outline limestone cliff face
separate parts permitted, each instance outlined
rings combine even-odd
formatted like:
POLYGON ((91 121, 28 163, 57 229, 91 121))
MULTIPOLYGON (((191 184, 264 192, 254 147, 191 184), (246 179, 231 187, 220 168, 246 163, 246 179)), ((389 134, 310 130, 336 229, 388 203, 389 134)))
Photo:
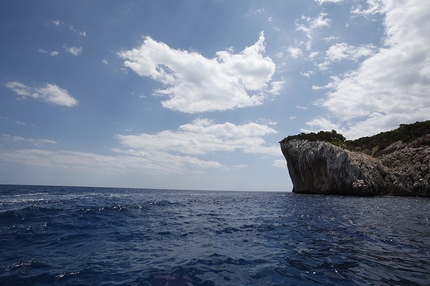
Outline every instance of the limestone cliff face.
POLYGON ((281 141, 281 149, 286 159, 289 172, 293 185, 293 191, 299 193, 333 194, 370 196, 381 195, 397 195, 430 196, 430 133, 408 144, 397 142, 384 149, 390 154, 376 158, 361 152, 348 151, 326 142, 294 139, 289 141, 281 141))

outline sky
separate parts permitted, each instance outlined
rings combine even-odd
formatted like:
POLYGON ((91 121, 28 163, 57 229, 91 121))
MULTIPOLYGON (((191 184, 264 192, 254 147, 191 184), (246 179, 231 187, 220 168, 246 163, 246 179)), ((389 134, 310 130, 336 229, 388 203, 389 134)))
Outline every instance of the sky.
POLYGON ((83 1, 15 0, 0 2, 0 183, 169 189, 291 191, 292 183, 278 142, 287 136, 303 132, 336 130, 348 139, 369 136, 407 124, 430 119, 430 0, 302 0, 298 1, 212 0, 83 1))

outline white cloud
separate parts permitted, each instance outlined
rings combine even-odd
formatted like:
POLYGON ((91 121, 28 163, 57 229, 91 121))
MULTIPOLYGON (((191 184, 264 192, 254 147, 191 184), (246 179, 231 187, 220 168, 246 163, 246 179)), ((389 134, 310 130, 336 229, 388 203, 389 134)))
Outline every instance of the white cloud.
MULTIPOLYGON (((51 51, 49 54, 49 55, 54 56, 58 56, 60 53, 59 52, 54 50, 55 51, 51 51)), ((38 49, 38 52, 48 54, 48 53, 47 51, 42 49, 38 49)))
POLYGON ((17 94, 21 96, 31 96, 30 91, 31 89, 27 87, 23 84, 19 82, 13 81, 15 82, 8 82, 4 85, 8 88, 12 90, 17 94))
POLYGON ((307 132, 324 130, 325 131, 335 130, 341 133, 345 130, 340 127, 340 126, 332 122, 328 119, 323 117, 319 117, 307 122, 308 127, 309 125, 311 129, 301 129, 302 132, 307 132))
POLYGON ((343 1, 344 0, 315 0, 315 2, 316 2, 320 5, 324 4, 325 3, 339 3, 343 1))
POLYGON ((297 47, 293 47, 292 46, 288 47, 287 51, 289 52, 291 57, 293 58, 297 58, 303 55, 303 53, 301 49, 297 47))
POLYGON ((264 125, 277 125, 278 123, 279 122, 273 121, 270 119, 264 118, 260 118, 255 122, 258 122, 264 125))
POLYGON ((315 57, 319 55, 319 52, 313 52, 309 55, 309 59, 311 59, 311 60, 315 58, 315 57))
POLYGON ((320 70, 327 70, 329 65, 334 62, 339 62, 343 60, 349 60, 357 62, 359 59, 373 55, 376 51, 376 47, 374 45, 370 44, 361 45, 357 47, 348 44, 343 42, 344 43, 338 43, 334 45, 330 46, 330 47, 326 52, 325 61, 317 65, 320 70))
POLYGON ((384 5, 385 1, 383 0, 367 0, 367 9, 363 9, 362 5, 358 5, 354 8, 352 9, 351 13, 356 15, 368 17, 367 16, 373 15, 384 12, 384 5))
POLYGON ((108 61, 105 59, 103 59, 102 62, 106 65, 108 65, 108 61))
POLYGON ((362 45, 358 47, 350 45, 346 43, 338 43, 330 47, 326 53, 326 56, 329 61, 336 62, 346 59, 356 61, 362 57, 367 57, 373 55, 375 51, 376 47, 371 44, 362 45))
POLYGON ((64 49, 71 54, 75 56, 77 56, 81 54, 83 49, 82 47, 70 47, 70 48, 66 46, 64 46, 64 49))
POLYGON ((271 94, 278 95, 280 92, 284 87, 285 81, 273 81, 269 84, 271 84, 271 89, 267 89, 266 92, 271 94))
POLYGON ((16 120, 15 124, 20 125, 26 125, 25 122, 17 121, 16 120))
POLYGON ((61 151, 53 151, 37 149, 22 149, 18 150, 6 151, 0 152, 0 159, 9 162, 26 166, 36 166, 50 168, 62 169, 71 172, 82 172, 94 174, 116 174, 129 172, 151 174, 162 174, 190 172, 190 167, 199 169, 206 168, 225 168, 217 162, 200 160, 194 157, 187 156, 181 157, 165 153, 147 154, 128 151, 120 151, 119 155, 113 156, 82 152, 59 150, 61 151))
POLYGON ((331 37, 326 37, 323 39, 327 42, 331 42, 330 41, 339 39, 339 37, 333 36, 329 36, 331 37))
POLYGON ((16 81, 12 82, 6 82, 5 86, 13 91, 17 94, 23 97, 31 97, 37 99, 41 99, 47 102, 59 105, 71 107, 77 105, 78 101, 69 94, 66 90, 61 88, 54 84, 46 83, 44 87, 29 87, 19 82, 16 81))
POLYGON ((2 134, 2 139, 7 141, 9 142, 16 143, 25 141, 25 138, 18 136, 12 136, 8 134, 2 134))
POLYGON ((287 164, 286 160, 274 160, 272 165, 275 167, 286 169, 287 168, 287 164))
POLYGON ((300 74, 308 78, 310 78, 311 75, 316 74, 312 71, 309 71, 305 72, 301 72, 300 74))
POLYGON ((8 134, 2 134, 2 139, 8 142, 17 143, 29 142, 30 143, 37 146, 40 146, 44 144, 56 144, 57 142, 53 140, 48 139, 44 139, 38 138, 37 139, 31 138, 26 138, 28 139, 18 136, 12 136, 8 134))
MULTIPOLYGON (((263 124, 250 123, 241 125, 235 125, 230 123, 216 124, 206 119, 197 119, 191 123, 182 125, 175 131, 163 131, 155 134, 121 135, 116 136, 122 147, 113 149, 114 155, 104 155, 85 152, 65 151, 66 150, 53 151, 37 149, 1 150, 0 159, 11 163, 32 166, 61 169, 73 172, 79 172, 109 174, 132 172, 144 174, 162 174, 199 172, 203 169, 213 168, 220 169, 241 169, 248 166, 244 164, 235 164, 230 167, 206 158, 216 152, 233 152, 241 149, 244 153, 250 153, 268 156, 280 156, 279 145, 267 145, 262 137, 277 132, 273 129, 263 124)), ((3 139, 17 144, 30 143, 35 145, 52 144, 57 142, 47 139, 27 139, 22 137, 3 134, 3 139)))
MULTIPOLYGON (((327 108, 331 114, 329 121, 338 126, 343 126, 345 133, 352 137, 368 135, 395 128, 400 124, 429 119, 430 109, 430 52, 428 48, 430 44, 430 2, 417 0, 397 1, 387 2, 384 7, 385 15, 384 25, 386 37, 384 47, 380 48, 378 52, 362 62, 359 68, 341 76, 336 77, 326 86, 331 89, 326 98, 321 101, 321 105, 327 108)), ((329 122, 322 122, 322 126, 329 122)))
MULTIPOLYGON (((232 50, 216 52, 216 58, 208 59, 197 53, 174 49, 163 43, 157 42, 149 37, 145 38, 142 46, 128 51, 122 51, 117 54, 125 60, 123 65, 143 77, 148 77, 165 85, 165 89, 156 90, 154 95, 168 95, 169 99, 161 102, 163 106, 170 109, 188 113, 233 109, 259 105, 263 104, 268 95, 265 93, 275 71, 275 65, 271 59, 262 55, 265 49, 264 44, 264 34, 262 33, 256 43, 237 54, 233 54, 232 50)), ((277 86, 279 89, 280 81, 277 86)))
POLYGON ((241 164, 239 165, 235 165, 231 167, 235 169, 241 169, 246 168, 249 166, 245 164, 241 164))
POLYGON ((63 24, 63 22, 61 22, 61 21, 57 19, 58 20, 52 20, 52 23, 56 26, 60 26, 58 25, 63 24))
POLYGON ((84 31, 79 31, 74 28, 73 25, 70 25, 70 30, 71 30, 77 33, 81 36, 86 36, 86 32, 84 31))
POLYGON ((297 20, 296 19, 295 25, 296 23, 296 31, 303 31, 308 39, 306 43, 306 51, 310 51, 312 47, 312 43, 315 31, 318 29, 325 27, 329 27, 330 25, 331 20, 325 17, 329 14, 322 12, 315 18, 307 17, 303 16, 301 17, 301 21, 297 20), (299 23, 301 22, 306 22, 304 23, 299 23))
POLYGON ((223 124, 215 124, 211 121, 207 119, 196 119, 190 124, 181 125, 177 131, 166 130, 155 134, 150 134, 144 133, 137 135, 116 135, 120 142, 124 147, 151 153, 156 152, 170 152, 195 155, 202 155, 222 151, 230 152, 240 150, 246 153, 250 153, 270 155, 279 155, 279 150, 278 146, 268 146, 262 137, 271 134, 278 132, 264 124, 250 123, 242 125, 237 125, 227 122, 223 124))

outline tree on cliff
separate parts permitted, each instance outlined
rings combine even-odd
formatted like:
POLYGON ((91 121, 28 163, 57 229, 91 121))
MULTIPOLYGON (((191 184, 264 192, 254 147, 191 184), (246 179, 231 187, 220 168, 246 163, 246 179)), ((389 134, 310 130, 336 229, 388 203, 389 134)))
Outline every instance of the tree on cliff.
POLYGON ((308 134, 304 133, 303 132, 297 135, 292 135, 285 138, 279 142, 282 144, 294 139, 313 141, 322 141, 331 143, 345 149, 357 151, 358 150, 364 151, 376 157, 389 151, 389 150, 382 151, 390 145, 395 142, 401 141, 403 143, 408 143, 422 136, 430 133, 430 120, 422 122, 418 122, 411 124, 400 124, 400 127, 394 130, 380 133, 369 137, 364 137, 354 140, 346 140, 344 136, 336 132, 336 130, 328 131, 320 131, 317 133, 312 132, 308 134), (377 150, 377 152, 372 152, 373 148, 377 150))
POLYGON ((303 132, 297 135, 292 135, 287 137, 283 139, 280 143, 287 142, 294 139, 313 141, 321 141, 334 143, 335 142, 345 142, 346 138, 335 130, 330 131, 320 131, 317 133, 312 132, 308 134, 304 133, 303 132))

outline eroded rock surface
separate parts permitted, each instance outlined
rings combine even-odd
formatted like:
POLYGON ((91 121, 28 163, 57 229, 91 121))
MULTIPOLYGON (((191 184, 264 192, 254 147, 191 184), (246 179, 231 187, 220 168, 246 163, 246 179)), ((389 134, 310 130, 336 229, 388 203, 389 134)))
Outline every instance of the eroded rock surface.
POLYGON ((288 141, 281 141, 281 149, 286 159, 289 172, 293 185, 293 191, 299 193, 335 194, 348 195, 360 195, 365 196, 388 195, 430 196, 430 133, 407 144, 400 141, 392 144, 384 149, 383 155, 376 158, 363 152, 346 150, 326 142, 295 139, 288 141))

